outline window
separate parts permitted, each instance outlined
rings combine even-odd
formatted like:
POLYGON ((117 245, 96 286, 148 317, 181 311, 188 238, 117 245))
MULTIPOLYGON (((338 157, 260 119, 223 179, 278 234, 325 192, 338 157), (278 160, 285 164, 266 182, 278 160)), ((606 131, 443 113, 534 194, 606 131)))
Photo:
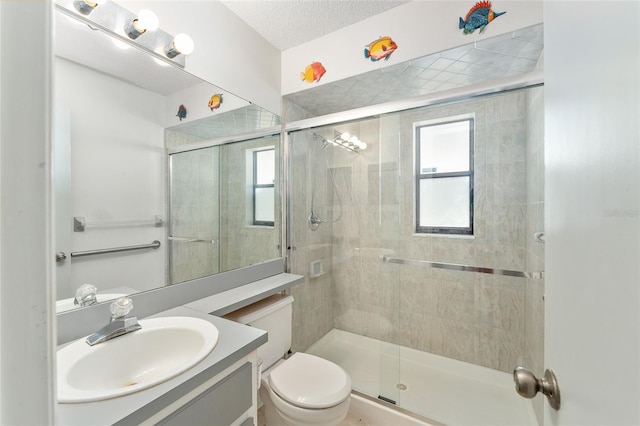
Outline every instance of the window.
POLYGON ((253 151, 253 225, 274 226, 275 194, 274 184, 275 176, 275 148, 253 151))
POLYGON ((415 125, 416 155, 416 233, 473 235, 473 137, 474 121, 472 117, 459 120, 415 125))

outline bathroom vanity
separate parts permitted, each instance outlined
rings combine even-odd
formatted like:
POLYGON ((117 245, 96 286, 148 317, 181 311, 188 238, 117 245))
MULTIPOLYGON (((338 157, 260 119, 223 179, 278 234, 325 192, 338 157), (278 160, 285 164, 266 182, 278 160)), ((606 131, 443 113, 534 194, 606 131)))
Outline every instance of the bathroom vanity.
MULTIPOLYGON (((187 317, 200 318, 213 324, 218 329, 219 339, 213 350, 202 360, 186 371, 159 384, 127 395, 92 402, 76 403, 58 403, 56 409, 56 424, 63 425, 157 425, 224 425, 243 426, 257 424, 257 365, 256 349, 267 342, 268 337, 265 331, 218 317, 305 281, 303 277, 290 274, 278 274, 255 281, 247 282, 225 291, 146 316, 140 320, 167 317, 187 317)), ((138 308, 134 308, 133 314, 142 310, 143 304, 153 304, 152 294, 145 297, 135 296, 138 308)), ((103 317, 104 308, 95 308, 92 314, 103 317)), ((75 337, 59 345, 59 349, 75 341, 75 337)), ((75 312, 77 318, 86 317, 88 312, 75 312)), ((78 330, 63 334, 79 334, 78 330)))
POLYGON ((214 324, 221 335, 217 345, 206 358, 182 374, 150 388, 124 396, 94 402, 57 404, 57 424, 72 425, 102 424, 106 425, 163 424, 172 425, 204 424, 201 419, 206 419, 206 424, 233 425, 254 424, 256 404, 255 350, 267 341, 267 333, 185 307, 177 307, 151 317, 180 316, 201 318, 214 324))

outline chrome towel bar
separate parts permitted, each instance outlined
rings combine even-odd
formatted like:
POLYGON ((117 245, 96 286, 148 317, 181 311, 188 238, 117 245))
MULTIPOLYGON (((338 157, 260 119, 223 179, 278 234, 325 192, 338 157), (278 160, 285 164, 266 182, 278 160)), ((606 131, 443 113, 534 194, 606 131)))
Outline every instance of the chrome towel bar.
POLYGON ((382 262, 417 266, 428 266, 434 268, 469 272, 475 272, 488 274, 508 276, 533 279, 536 280, 544 278, 544 272, 528 272, 508 270, 472 266, 459 264, 434 262, 423 260, 404 259, 391 257, 383 255, 380 258, 382 262))
POLYGON ((154 240, 152 243, 139 245, 120 247, 103 249, 74 252, 71 253, 71 257, 79 257, 95 255, 111 253, 129 251, 145 249, 158 249, 161 245, 160 241, 154 240))
POLYGON ((87 227, 105 228, 112 227, 152 226, 161 227, 165 224, 163 217, 160 215, 155 215, 153 220, 133 220, 111 221, 100 221, 90 222, 86 221, 84 217, 74 216, 74 224, 73 228, 74 232, 85 232, 87 227))

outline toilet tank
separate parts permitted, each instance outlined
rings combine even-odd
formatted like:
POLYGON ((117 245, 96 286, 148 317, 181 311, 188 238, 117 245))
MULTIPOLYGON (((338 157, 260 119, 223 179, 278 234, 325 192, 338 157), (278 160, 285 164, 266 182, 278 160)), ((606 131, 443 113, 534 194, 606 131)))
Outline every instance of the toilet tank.
POLYGON ((257 349, 257 356, 262 359, 262 369, 265 370, 280 360, 287 351, 291 348, 292 332, 292 304, 294 300, 292 296, 287 295, 275 294, 224 316, 224 318, 251 326, 268 332, 268 342, 257 349))

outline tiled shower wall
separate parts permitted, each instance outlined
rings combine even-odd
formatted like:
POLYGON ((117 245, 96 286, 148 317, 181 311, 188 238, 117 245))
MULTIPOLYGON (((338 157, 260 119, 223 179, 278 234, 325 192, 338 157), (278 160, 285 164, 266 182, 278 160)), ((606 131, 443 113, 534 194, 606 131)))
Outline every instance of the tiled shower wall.
POLYGON ((315 211, 327 219, 333 213, 328 200, 328 179, 326 163, 327 150, 322 150, 321 142, 313 138, 311 131, 297 134, 291 149, 290 203, 290 222, 289 227, 291 246, 289 262, 292 273, 305 276, 304 284, 293 287, 291 293, 295 300, 293 307, 293 323, 292 350, 303 351, 334 327, 333 264, 332 225, 323 223, 313 232, 309 227, 308 219, 311 209, 313 192, 315 211), (323 274, 314 278, 310 277, 309 269, 311 261, 322 261, 323 274))
MULTIPOLYGON (((298 319, 309 324, 294 324, 294 338, 299 349, 304 349, 329 322, 317 319, 333 313, 333 326, 340 329, 508 372, 519 362, 525 351, 525 303, 527 283, 525 279, 384 263, 379 260, 382 254, 402 258, 466 264, 501 269, 526 270, 527 198, 526 174, 527 92, 519 91, 449 105, 413 110, 324 129, 325 137, 333 136, 333 131, 355 133, 370 146, 358 155, 330 146, 329 168, 338 186, 337 198, 326 175, 322 186, 335 214, 342 209, 342 218, 328 229, 302 233, 296 251, 305 250, 303 263, 291 258, 291 266, 303 268, 295 272, 307 275, 304 265, 315 259, 332 255, 333 309, 326 307, 326 293, 298 309, 298 319), (455 116, 463 114, 475 114, 475 229, 473 238, 414 235, 413 122, 455 116), (304 237, 319 240, 304 244, 304 237), (310 317, 311 311, 317 311, 315 320, 310 317)), ((301 206, 295 201, 304 196, 299 185, 309 185, 309 181, 298 175, 293 181, 292 217, 302 231, 308 212, 298 211, 301 206)), ((294 158, 293 172, 302 167, 302 156, 294 158)), ((296 291, 312 292, 313 279, 296 291)), ((294 150, 302 150, 299 134, 294 134, 294 150)))

